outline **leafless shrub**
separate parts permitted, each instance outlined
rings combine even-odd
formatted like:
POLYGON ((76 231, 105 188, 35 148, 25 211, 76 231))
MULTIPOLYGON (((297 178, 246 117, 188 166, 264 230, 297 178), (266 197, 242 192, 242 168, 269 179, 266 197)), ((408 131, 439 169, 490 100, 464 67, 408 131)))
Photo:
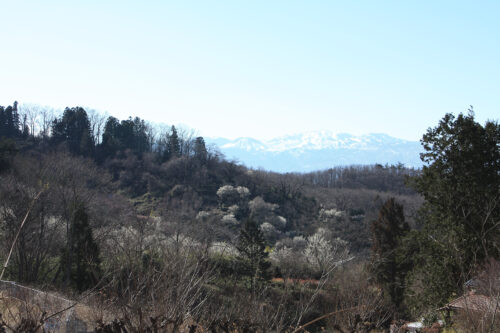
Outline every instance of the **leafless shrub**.
POLYGON ((338 273, 328 287, 328 291, 331 295, 331 303, 334 307, 331 311, 336 311, 344 309, 349 309, 349 311, 340 311, 329 318, 329 325, 342 332, 352 332, 361 329, 373 329, 382 327, 387 324, 392 315, 391 310, 386 305, 380 291, 369 283, 369 276, 363 264, 356 263, 350 265, 338 273))
POLYGON ((106 311, 114 314, 115 322, 105 323, 105 318, 98 318, 98 331, 107 332, 111 329, 125 329, 129 332, 145 332, 149 330, 155 330, 159 332, 176 332, 186 321, 191 320, 199 321, 203 316, 204 305, 210 293, 206 286, 213 276, 213 270, 210 266, 204 251, 198 251, 196 244, 189 244, 185 242, 179 242, 163 248, 160 252, 151 251, 141 253, 129 262, 122 263, 121 267, 117 265, 114 275, 108 285, 103 291, 106 295, 103 299, 107 304, 106 311))
POLYGON ((465 293, 463 296, 451 303, 456 310, 456 315, 452 318, 458 328, 466 332, 476 332, 487 333, 500 331, 500 262, 492 259, 482 267, 481 271, 477 277, 469 282, 470 286, 473 290, 465 293))

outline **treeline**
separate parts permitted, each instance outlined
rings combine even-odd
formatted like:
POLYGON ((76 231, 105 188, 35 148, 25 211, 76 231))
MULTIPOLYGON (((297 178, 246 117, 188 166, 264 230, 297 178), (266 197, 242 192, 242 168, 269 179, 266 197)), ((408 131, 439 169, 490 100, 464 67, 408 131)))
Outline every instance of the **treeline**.
POLYGON ((416 177, 420 172, 420 170, 406 167, 402 164, 392 165, 383 165, 378 164, 374 165, 365 165, 341 166, 319 171, 307 173, 303 175, 304 181, 308 184, 327 188, 370 189, 385 192, 390 192, 400 194, 414 194, 414 190, 406 186, 406 180, 410 177, 416 177))
POLYGON ((202 161, 207 158, 207 151, 202 137, 193 138, 191 133, 184 132, 180 136, 175 126, 165 129, 159 129, 139 117, 125 119, 121 121, 111 116, 107 117, 94 111, 90 114, 82 107, 66 108, 60 116, 55 115, 52 110, 35 106, 25 106, 19 110, 17 101, 12 106, 0 107, 0 132, 2 137, 9 139, 29 139, 36 142, 46 142, 56 147, 62 144, 74 155, 94 158, 97 162, 101 163, 107 158, 115 156, 119 152, 129 150, 138 154, 152 152, 156 153, 159 164, 174 157, 189 156, 195 156, 202 161))
POLYGON ((133 197, 149 193, 160 196, 167 190, 177 183, 184 182, 195 184, 201 192, 208 190, 213 194, 222 183, 226 173, 225 168, 236 169, 224 161, 221 154, 212 147, 206 147, 203 137, 194 137, 192 132, 178 129, 174 126, 166 127, 157 126, 137 117, 120 120, 92 110, 87 111, 81 107, 66 108, 59 116, 51 109, 31 105, 19 107, 16 101, 12 106, 0 107, 0 165, 7 165, 9 157, 17 150, 27 150, 34 149, 43 153, 65 150, 74 156, 89 158, 108 170, 123 189, 127 190, 133 197), (201 180, 202 174, 214 172, 206 181, 201 180))

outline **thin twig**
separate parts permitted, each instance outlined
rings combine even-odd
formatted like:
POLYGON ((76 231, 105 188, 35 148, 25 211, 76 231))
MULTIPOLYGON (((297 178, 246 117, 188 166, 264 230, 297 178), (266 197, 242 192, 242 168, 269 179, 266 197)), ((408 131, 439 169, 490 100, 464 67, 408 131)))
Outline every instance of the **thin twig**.
POLYGON ((0 280, 4 279, 3 278, 4 273, 7 267, 14 248, 21 231, 33 207, 36 201, 40 196, 44 190, 43 188, 36 196, 32 201, 28 210, 20 226, 11 246, 8 256, 5 262, 1 273, 0 274, 0 280))
POLYGON ((306 329, 304 328, 316 322, 321 320, 332 316, 338 313, 344 312, 349 310, 353 310, 359 308, 359 306, 355 306, 357 307, 353 307, 345 309, 339 310, 326 314, 315 319, 305 324, 300 326, 293 331, 291 332, 293 333, 297 333, 300 331, 306 329))

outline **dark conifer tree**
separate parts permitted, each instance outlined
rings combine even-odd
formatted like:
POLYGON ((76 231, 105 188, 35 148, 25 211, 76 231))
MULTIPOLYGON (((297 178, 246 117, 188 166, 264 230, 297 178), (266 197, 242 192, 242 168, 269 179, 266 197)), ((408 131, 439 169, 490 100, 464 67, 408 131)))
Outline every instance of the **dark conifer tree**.
POLYGON ((171 133, 168 138, 167 145, 167 149, 169 158, 178 157, 180 156, 181 149, 180 144, 180 142, 176 128, 172 125, 171 129, 171 133))
POLYGON ((205 142, 203 137, 198 137, 195 139, 194 148, 194 155, 197 160, 202 164, 206 162, 208 153, 206 147, 205 142))
POLYGON ((55 119, 52 125, 52 142, 56 144, 64 143, 68 145, 69 150, 73 153, 78 155, 89 156, 92 154, 94 147, 91 134, 90 123, 86 111, 80 107, 73 108, 66 108, 61 119, 55 119))
POLYGON ((420 212, 423 228, 417 233, 413 243, 418 245, 418 251, 415 255, 415 263, 409 283, 418 289, 418 298, 409 294, 408 298, 414 303, 415 312, 430 305, 438 307, 449 301, 451 295, 462 292, 464 282, 473 277, 476 268, 489 258, 500 259, 500 248, 497 243, 500 238, 500 230, 498 223, 500 216, 500 124, 488 120, 484 126, 475 121, 473 110, 466 115, 460 114, 456 117, 451 114, 446 114, 435 128, 429 128, 421 141, 424 148, 421 158, 425 164, 420 175, 412 179, 413 187, 424 197, 425 202, 420 212), (420 281, 425 281, 423 288, 420 281))
POLYGON ((5 110, 3 106, 0 106, 0 137, 6 137, 7 126, 6 125, 6 117, 5 110))
POLYGON ((135 117, 133 121, 134 125, 134 150, 141 153, 149 151, 149 141, 147 133, 147 126, 144 120, 141 119, 137 117, 135 117))
POLYGON ((385 296, 398 310, 403 299, 406 270, 398 260, 397 252, 403 238, 410 230, 409 226, 405 221, 403 210, 403 206, 397 203, 393 197, 384 203, 380 210, 378 219, 372 222, 371 228, 372 236, 372 250, 371 257, 372 269, 376 282, 381 286, 385 296))
POLYGON ((107 120, 105 124, 102 138, 102 142, 100 146, 101 151, 104 153, 105 157, 112 157, 121 147, 121 143, 118 136, 120 124, 117 118, 110 116, 107 120))
POLYGON ((115 117, 109 117, 105 125, 102 143, 99 148, 108 156, 112 156, 117 152, 122 150, 129 149, 137 153, 141 153, 149 151, 149 140, 146 132, 147 127, 144 121, 137 117, 133 119, 131 118, 119 122, 115 117))
POLYGON ((100 268, 99 249, 94 240, 89 222, 89 218, 84 205, 78 204, 74 209, 69 232, 68 243, 61 258, 61 266, 65 272, 65 280, 79 291, 83 291, 92 287, 98 282, 100 275, 100 268))
POLYGON ((268 254, 266 251, 266 246, 265 239, 258 225, 253 220, 249 219, 244 224, 240 232, 237 248, 240 254, 240 259, 243 269, 243 274, 250 277, 250 289, 253 291, 258 281, 264 281, 269 279, 269 274, 268 270, 270 266, 270 262, 267 260, 268 254))
POLYGON ((0 137, 13 138, 20 136, 21 132, 19 126, 19 118, 17 108, 17 102, 14 102, 13 106, 8 106, 5 108, 0 106, 0 137))

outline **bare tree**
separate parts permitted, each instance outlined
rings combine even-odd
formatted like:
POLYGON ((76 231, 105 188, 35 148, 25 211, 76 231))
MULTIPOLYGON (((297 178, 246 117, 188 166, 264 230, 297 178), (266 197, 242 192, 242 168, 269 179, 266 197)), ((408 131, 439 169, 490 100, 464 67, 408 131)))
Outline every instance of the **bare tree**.
POLYGON ((184 238, 183 242, 164 243, 161 249, 156 248, 155 242, 151 243, 147 252, 136 253, 129 263, 124 263, 117 265, 113 280, 105 289, 105 293, 112 298, 112 305, 107 310, 114 312, 117 319, 116 323, 106 323, 101 320, 97 331, 104 330, 117 325, 130 332, 138 332, 149 328, 161 332, 177 332, 182 325, 188 322, 200 323, 203 317, 204 306, 210 294, 205 285, 213 278, 213 270, 210 266, 204 251, 200 251, 199 245, 184 238))
POLYGON ((106 112, 102 113, 99 112, 94 109, 89 109, 87 110, 88 120, 89 118, 91 132, 94 144, 97 145, 101 143, 102 137, 103 132, 106 121, 109 116, 106 112))

